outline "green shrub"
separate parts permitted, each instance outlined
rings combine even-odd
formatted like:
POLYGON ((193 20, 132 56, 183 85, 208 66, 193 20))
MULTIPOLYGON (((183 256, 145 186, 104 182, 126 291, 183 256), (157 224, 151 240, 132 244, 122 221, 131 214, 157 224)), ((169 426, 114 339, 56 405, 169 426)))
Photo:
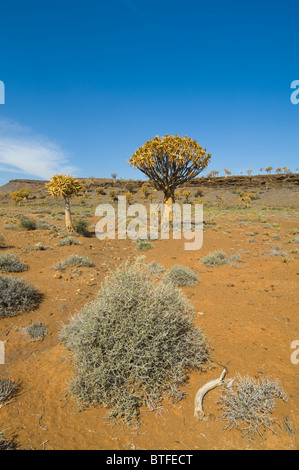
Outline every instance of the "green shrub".
POLYGON ((84 236, 86 237, 90 236, 90 234, 88 230, 88 221, 86 221, 81 219, 77 221, 76 221, 73 223, 75 231, 79 234, 84 236))
POLYGON ((199 281, 199 277, 194 271, 187 267, 179 265, 175 265, 168 269, 163 278, 163 282, 172 282, 175 286, 179 287, 186 286, 192 286, 196 285, 199 281))
POLYGON ((138 423, 139 407, 145 404, 150 410, 157 409, 164 397, 170 397, 174 400, 180 400, 184 395, 180 388, 184 384, 191 369, 196 368, 202 371, 209 356, 205 339, 200 330, 194 327, 193 322, 194 309, 173 284, 159 282, 156 286, 151 282, 148 270, 137 262, 126 264, 106 279, 95 301, 86 305, 78 315, 61 331, 61 338, 67 348, 75 354, 77 371, 71 385, 71 391, 83 406, 102 404, 112 408, 109 418, 121 418, 128 424, 138 423))
POLYGON ((20 227, 25 230, 29 231, 34 230, 36 230, 36 223, 35 221, 31 219, 24 218, 20 220, 20 227))
POLYGON ((17 255, 13 253, 6 253, 1 255, 0 256, 0 272, 22 272, 28 269, 28 266, 22 263, 17 255))
POLYGON ((146 251, 153 248, 153 246, 150 242, 146 240, 141 240, 139 239, 135 241, 135 250, 138 251, 146 251))
POLYGON ((5 317, 12 317, 17 315, 21 311, 28 311, 37 307, 41 300, 41 295, 36 288, 29 284, 25 279, 19 278, 15 278, 11 276, 0 276, 0 318, 5 317))

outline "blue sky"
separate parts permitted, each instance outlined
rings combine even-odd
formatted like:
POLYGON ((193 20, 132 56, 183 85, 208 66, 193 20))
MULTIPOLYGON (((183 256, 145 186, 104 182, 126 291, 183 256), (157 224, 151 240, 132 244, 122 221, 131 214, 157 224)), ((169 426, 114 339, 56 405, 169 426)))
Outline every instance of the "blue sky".
POLYGON ((0 0, 0 78, 5 84, 5 104, 0 105, 0 184, 14 178, 48 178, 54 173, 66 172, 79 176, 109 177, 115 171, 119 178, 141 178, 142 174, 128 165, 128 160, 137 148, 156 135, 174 134, 187 135, 195 139, 213 155, 208 171, 228 168, 236 174, 251 168, 254 173, 267 166, 288 166, 293 172, 299 165, 299 106, 291 103, 291 82, 299 79, 299 1, 240 0, 85 0, 0 0))

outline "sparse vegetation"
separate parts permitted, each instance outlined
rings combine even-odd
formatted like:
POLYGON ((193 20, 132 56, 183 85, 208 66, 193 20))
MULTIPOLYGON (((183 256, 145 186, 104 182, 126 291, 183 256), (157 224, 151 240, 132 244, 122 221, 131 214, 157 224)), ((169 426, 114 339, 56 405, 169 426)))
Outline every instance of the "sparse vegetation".
POLYGON ((18 390, 18 387, 16 383, 9 379, 0 379, 0 407, 9 400, 11 400, 16 394, 18 390))
POLYGON ((0 272, 4 273, 9 272, 22 272, 28 269, 28 266, 22 263, 17 255, 13 253, 6 253, 0 255, 0 272))
POLYGON ((146 240, 142 240, 138 239, 135 242, 135 250, 138 251, 146 251, 152 249, 153 247, 152 243, 146 240))
POLYGON ((5 317, 12 317, 17 315, 21 311, 25 312, 36 308, 41 300, 41 295, 36 288, 29 284, 25 279, 19 278, 15 278, 11 276, 4 276, 0 276, 0 318, 5 317))
POLYGON ((75 221, 73 225, 74 225, 74 228, 77 233, 86 237, 88 237, 90 234, 88 230, 88 222, 85 220, 80 219, 80 220, 75 221))
POLYGON ((58 242, 59 247, 60 246, 64 246, 79 245, 81 244, 77 239, 71 236, 67 236, 58 242))
POLYGON ((270 430, 274 433, 273 426, 276 422, 271 416, 276 404, 276 398, 287 402, 287 395, 281 389, 277 381, 272 381, 268 378, 259 380, 256 380, 248 376, 244 377, 238 375, 234 380, 231 386, 226 385, 220 394, 218 400, 222 409, 222 419, 227 422, 226 429, 230 429, 237 428, 243 435, 253 439, 257 433, 264 438, 265 431, 270 430))
POLYGON ((175 265, 168 269, 163 278, 163 282, 169 282, 173 283, 176 287, 188 286, 192 286, 196 285, 199 281, 199 277, 194 271, 187 267, 179 265, 175 265))
POLYGON ((150 263, 146 267, 152 277, 153 276, 159 278, 165 270, 165 269, 162 265, 155 261, 154 261, 150 263))
POLYGON ((179 388, 185 383, 189 371, 194 368, 202 370, 209 356, 205 339, 201 332, 193 326, 193 308, 172 283, 159 283, 155 286, 150 282, 148 270, 138 264, 127 264, 112 274, 104 283, 96 300, 86 305, 79 314, 62 330, 61 337, 67 348, 75 354, 77 370, 70 389, 82 406, 101 404, 111 408, 110 418, 122 418, 128 425, 135 424, 139 417, 139 408, 143 405, 152 410, 160 406, 163 397, 167 396, 178 401, 185 395, 179 388))
POLYGON ((206 255, 205 257, 201 258, 201 263, 204 265, 208 267, 212 267, 227 264, 229 263, 229 259, 227 255, 221 251, 220 250, 210 254, 206 255))
POLYGON ((34 220, 26 218, 22 218, 20 221, 20 227, 21 229, 29 231, 36 230, 36 222, 34 220))
POLYGON ((94 265, 88 257, 85 257, 76 254, 69 256, 67 259, 55 266, 54 265, 54 269, 58 270, 62 270, 66 267, 93 267, 94 265))
POLYGON ((31 325, 24 328, 25 333, 26 332, 30 339, 34 339, 43 340, 45 336, 47 333, 47 328, 45 324, 41 322, 42 323, 35 323, 31 325))

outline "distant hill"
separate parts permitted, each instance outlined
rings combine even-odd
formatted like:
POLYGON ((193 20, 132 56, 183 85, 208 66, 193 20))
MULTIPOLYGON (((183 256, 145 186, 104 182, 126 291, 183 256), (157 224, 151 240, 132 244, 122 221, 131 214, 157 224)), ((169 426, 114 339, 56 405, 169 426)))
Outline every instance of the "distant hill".
MULTIPOLYGON (((289 184, 294 185, 299 185, 299 173, 295 174, 283 174, 243 176, 213 177, 198 177, 184 185, 184 187, 194 188, 201 187, 223 189, 229 188, 234 189, 244 186, 244 185, 249 188, 254 188, 266 186, 270 188, 281 187, 289 184)), ((119 187, 123 187, 126 182, 129 183, 138 190, 145 181, 139 180, 132 180, 118 179, 114 181, 108 178, 97 178, 91 177, 89 178, 78 178, 86 187, 110 186, 116 189, 119 187)), ((42 191, 46 189, 44 184, 48 181, 42 180, 18 179, 14 179, 0 187, 0 193, 10 193, 18 190, 22 188, 27 188, 33 191, 42 191)))

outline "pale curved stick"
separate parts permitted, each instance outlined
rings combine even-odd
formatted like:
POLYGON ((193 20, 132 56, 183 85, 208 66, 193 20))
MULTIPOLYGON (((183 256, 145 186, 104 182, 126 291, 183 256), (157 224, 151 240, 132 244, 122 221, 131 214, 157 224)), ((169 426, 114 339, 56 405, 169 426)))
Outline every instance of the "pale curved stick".
POLYGON ((194 417, 201 420, 204 418, 203 403, 203 399, 206 394, 207 393, 213 389, 224 384, 223 380, 226 374, 226 369, 224 369, 220 377, 217 379, 211 381, 202 386, 197 392, 195 398, 194 404, 195 408, 194 413, 194 417))

